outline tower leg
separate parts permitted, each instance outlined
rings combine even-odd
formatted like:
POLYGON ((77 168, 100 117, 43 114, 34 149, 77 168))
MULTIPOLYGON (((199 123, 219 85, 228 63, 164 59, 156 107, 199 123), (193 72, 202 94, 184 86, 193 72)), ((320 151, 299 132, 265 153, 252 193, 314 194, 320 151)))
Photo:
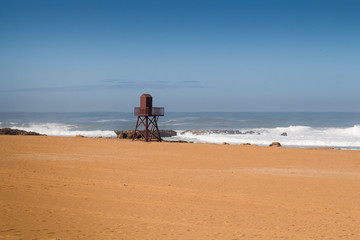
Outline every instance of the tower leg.
POLYGON ((144 117, 138 116, 137 122, 135 128, 133 137, 132 141, 138 139, 137 136, 141 136, 142 137, 138 140, 143 140, 147 142, 154 140, 161 141, 162 141, 160 134, 160 133, 157 122, 158 118, 158 116, 142 116, 144 117))
POLYGON ((148 142, 149 140, 149 128, 148 130, 149 126, 149 118, 147 115, 145 118, 145 141, 148 142))
POLYGON ((138 117, 137 122, 135 128, 132 140, 138 139, 139 134, 141 138, 145 138, 143 130, 140 130, 140 126, 145 124, 144 123, 145 118, 143 118, 139 116, 138 117))
POLYGON ((157 121, 159 117, 157 116, 156 116, 153 118, 151 131, 153 136, 159 141, 161 142, 162 140, 160 134, 160 132, 158 126, 157 121))

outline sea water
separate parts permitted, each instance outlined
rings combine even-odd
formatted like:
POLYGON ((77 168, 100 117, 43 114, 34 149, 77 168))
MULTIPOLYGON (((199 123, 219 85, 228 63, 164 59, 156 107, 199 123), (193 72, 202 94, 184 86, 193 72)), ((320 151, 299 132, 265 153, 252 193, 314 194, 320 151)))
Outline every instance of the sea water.
MULTIPOLYGON (((272 142, 280 142, 283 146, 302 147, 331 147, 347 149, 360 149, 360 113, 245 113, 241 112, 231 113, 214 112, 198 113, 178 113, 170 112, 159 118, 159 129, 176 130, 178 135, 165 140, 181 140, 205 143, 221 143, 226 142, 232 144, 248 143, 258 145, 268 145, 272 142)), ((92 113, 0 113, 0 128, 11 128, 37 132, 51 136, 74 136, 79 134, 89 137, 117 137, 113 130, 130 130, 135 128, 136 118, 133 113, 115 112, 96 112, 92 113)))

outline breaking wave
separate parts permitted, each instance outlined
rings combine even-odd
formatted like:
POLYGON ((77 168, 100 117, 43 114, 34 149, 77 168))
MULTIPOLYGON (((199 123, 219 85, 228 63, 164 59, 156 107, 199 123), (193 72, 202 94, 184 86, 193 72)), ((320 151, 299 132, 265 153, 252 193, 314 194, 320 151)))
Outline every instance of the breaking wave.
MULTIPOLYGON (((178 140, 207 143, 216 143, 220 144, 224 142, 235 144, 247 143, 266 146, 273 142, 280 142, 283 146, 306 147, 331 147, 349 149, 360 149, 360 113, 169 113, 163 118, 159 119, 159 129, 177 130, 177 135, 166 140, 178 140)), ((0 128, 10 128, 36 132, 53 136, 70 136, 81 135, 89 137, 117 137, 113 130, 126 130, 133 129, 137 118, 131 113, 94 112, 96 113, 0 113, 0 128)))
POLYGON ((132 122, 132 120, 126 119, 106 119, 102 120, 99 120, 95 122, 101 123, 116 122, 132 122))
POLYGON ((271 128, 237 129, 239 130, 179 130, 177 136, 170 138, 173 140, 180 140, 204 143, 219 143, 226 142, 232 144, 236 144, 247 143, 259 145, 268 145, 272 142, 280 142, 283 146, 306 147, 326 147, 351 148, 360 149, 360 125, 354 125, 353 127, 345 128, 315 128, 307 126, 295 126, 271 128))
POLYGON ((42 124, 36 123, 27 123, 23 124, 15 123, 7 123, 6 126, 3 122, 2 127, 7 127, 15 129, 19 129, 21 130, 37 132, 41 134, 45 134, 49 136, 61 136, 72 137, 78 135, 82 135, 86 137, 116 137, 115 131, 105 130, 83 130, 74 125, 69 124, 51 123, 46 123, 42 124))

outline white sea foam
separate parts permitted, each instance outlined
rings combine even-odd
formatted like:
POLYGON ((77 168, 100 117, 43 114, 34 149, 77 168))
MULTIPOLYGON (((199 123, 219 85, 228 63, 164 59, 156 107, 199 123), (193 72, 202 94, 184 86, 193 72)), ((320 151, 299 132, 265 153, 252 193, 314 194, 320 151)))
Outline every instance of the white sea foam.
POLYGON ((99 123, 114 122, 132 122, 132 120, 124 119, 104 119, 106 120, 102 120, 96 121, 99 123))
MULTIPOLYGON (((246 128, 228 131, 222 130, 212 130, 190 131, 177 130, 177 136, 165 139, 172 140, 181 140, 206 143, 219 143, 226 142, 233 144, 249 143, 259 145, 268 145, 272 142, 280 142, 283 146, 306 147, 332 147, 350 149, 360 149, 360 125, 356 125, 346 128, 317 128, 306 126, 295 126, 268 128, 246 128), (281 136, 284 132, 288 136, 281 136)), ((99 129, 89 130, 81 127, 75 124, 53 123, 25 123, 1 122, 0 126, 29 131, 32 131, 51 136, 69 136, 82 135, 88 137, 116 137, 116 134, 110 130, 97 130, 99 129)), ((170 120, 174 129, 178 122, 170 120)))
POLYGON ((82 130, 78 130, 76 126, 75 125, 55 123, 48 123, 40 124, 38 123, 34 124, 30 123, 25 125, 24 124, 20 124, 11 126, 11 128, 23 130, 28 131, 32 131, 37 132, 41 134, 45 134, 49 136, 65 136, 70 137, 78 135, 82 135, 86 137, 100 137, 98 136, 107 137, 116 137, 116 135, 114 131, 92 130, 94 131, 88 130, 90 131, 82 130))
POLYGON ((194 131, 178 131, 178 135, 170 139, 181 140, 206 143, 219 143, 226 142, 233 144, 249 143, 259 145, 268 145, 272 142, 278 141, 284 146, 310 147, 310 146, 347 148, 360 149, 360 125, 356 125, 348 128, 314 128, 306 126, 295 126, 271 128, 239 129, 242 134, 230 134, 220 131, 201 131, 201 133, 194 131), (282 136, 283 132, 287 134, 287 136, 282 136))

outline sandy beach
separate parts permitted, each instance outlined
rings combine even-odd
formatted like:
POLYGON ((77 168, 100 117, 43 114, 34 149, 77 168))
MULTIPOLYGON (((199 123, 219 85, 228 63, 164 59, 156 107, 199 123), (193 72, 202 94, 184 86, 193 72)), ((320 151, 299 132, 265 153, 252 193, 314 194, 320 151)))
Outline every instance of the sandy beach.
POLYGON ((0 239, 232 239, 360 239, 360 151, 324 149, 277 148, 253 146, 154 142, 149 143, 115 139, 32 136, 0 136, 0 239))

